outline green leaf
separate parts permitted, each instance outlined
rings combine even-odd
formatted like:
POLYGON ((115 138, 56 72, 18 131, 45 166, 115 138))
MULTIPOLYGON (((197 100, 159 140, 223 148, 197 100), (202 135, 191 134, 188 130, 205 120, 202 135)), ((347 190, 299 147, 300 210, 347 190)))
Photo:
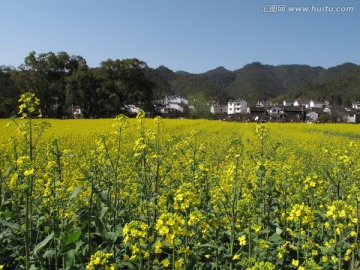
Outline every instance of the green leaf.
POLYGON ((83 241, 79 240, 77 241, 76 241, 75 245, 75 249, 73 250, 78 251, 84 243, 83 241))
POLYGON ((13 167, 12 166, 8 166, 8 167, 5 172, 4 172, 2 176, 4 180, 9 174, 10 176, 10 174, 13 169, 13 167))
POLYGON ((52 250, 48 250, 44 253, 43 258, 50 258, 54 256, 55 252, 55 250, 51 249, 52 250))
POLYGON ((5 218, 9 219, 15 216, 16 214, 8 209, 6 208, 4 212, 4 214, 5 218))
POLYGON ((102 200, 106 201, 108 196, 109 191, 107 190, 101 192, 101 196, 102 200))
POLYGON ((77 194, 81 191, 82 187, 78 186, 80 187, 76 187, 72 192, 69 197, 69 200, 71 200, 75 197, 76 197, 77 194))
POLYGON ((102 219, 109 208, 110 207, 103 206, 100 213, 100 217, 98 218, 102 219))
POLYGON ((65 258, 66 264, 68 267, 73 266, 74 266, 75 260, 75 251, 76 250, 72 249, 68 251, 67 251, 65 255, 65 258))
POLYGON ((111 241, 115 242, 119 236, 119 233, 115 232, 107 232, 106 234, 106 238, 107 240, 111 240, 111 241))
POLYGON ((81 235, 81 230, 79 230, 81 229, 77 230, 67 235, 64 235, 61 240, 62 240, 63 245, 66 246, 77 241, 81 235))
POLYGON ((96 231, 101 237, 105 238, 106 236, 107 231, 105 226, 102 220, 97 216, 95 216, 94 220, 95 218, 96 231))
POLYGON ((9 222, 5 220, 0 220, 0 222, 1 224, 10 228, 19 230, 20 229, 20 225, 16 223, 9 222))
POLYGON ((51 233, 51 234, 47 236, 44 240, 37 244, 34 248, 34 254, 36 254, 38 250, 47 245, 48 242, 53 239, 54 235, 54 232, 51 233))
POLYGON ((276 229, 276 233, 279 235, 283 234, 281 233, 283 232, 281 228, 277 226, 276 229))
POLYGON ((128 262, 121 262, 121 266, 126 267, 129 269, 135 269, 134 265, 128 262))
POLYGON ((285 241, 279 234, 275 232, 274 234, 269 237, 269 241, 274 243, 278 243, 279 244, 285 242, 285 241))
POLYGON ((218 245, 211 243, 207 243, 200 246, 204 247, 217 248, 218 246, 218 245))

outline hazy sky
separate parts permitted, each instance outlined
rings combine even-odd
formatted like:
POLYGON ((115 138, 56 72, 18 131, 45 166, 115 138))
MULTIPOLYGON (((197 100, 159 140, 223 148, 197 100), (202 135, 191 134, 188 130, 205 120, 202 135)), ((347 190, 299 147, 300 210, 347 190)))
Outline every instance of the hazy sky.
POLYGON ((100 66, 101 61, 112 59, 138 58, 153 68, 163 65, 175 71, 180 70, 196 73, 201 73, 220 66, 233 70, 255 61, 270 65, 289 64, 303 64, 328 67, 348 62, 360 64, 360 0, 268 0, 264 1, 250 0, 26 0, 0 0, 0 65, 19 66, 31 51, 39 53, 64 51, 71 55, 79 55, 85 58, 90 67, 100 66), (290 12, 292 7, 308 7, 313 10, 309 12, 290 12), (337 8, 353 7, 353 12, 336 12, 337 8))

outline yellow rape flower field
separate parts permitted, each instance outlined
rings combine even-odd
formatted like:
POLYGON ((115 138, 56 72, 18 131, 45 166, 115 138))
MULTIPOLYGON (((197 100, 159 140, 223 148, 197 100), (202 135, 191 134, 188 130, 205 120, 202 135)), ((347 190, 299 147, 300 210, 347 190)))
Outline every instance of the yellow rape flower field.
POLYGON ((358 125, 342 124, 288 124, 268 123, 264 124, 195 120, 146 119, 140 113, 135 120, 120 116, 114 119, 60 120, 27 118, 0 121, 0 269, 267 269, 360 269, 359 225, 360 187, 360 129, 358 125))

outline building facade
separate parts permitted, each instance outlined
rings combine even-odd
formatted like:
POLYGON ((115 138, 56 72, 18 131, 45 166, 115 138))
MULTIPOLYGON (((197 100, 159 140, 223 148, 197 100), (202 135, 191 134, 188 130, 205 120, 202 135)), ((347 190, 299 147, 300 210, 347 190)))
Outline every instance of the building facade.
POLYGON ((244 100, 240 100, 241 99, 237 100, 231 100, 228 102, 227 111, 228 114, 243 114, 247 113, 247 102, 244 100))

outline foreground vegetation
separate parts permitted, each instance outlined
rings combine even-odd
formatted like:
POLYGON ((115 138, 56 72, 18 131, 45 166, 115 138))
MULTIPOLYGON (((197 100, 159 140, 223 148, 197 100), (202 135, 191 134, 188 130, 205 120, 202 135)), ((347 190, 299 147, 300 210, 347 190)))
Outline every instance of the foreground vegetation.
POLYGON ((356 125, 256 124, 245 124, 200 120, 181 120, 145 119, 141 113, 136 120, 122 116, 105 120, 49 120, 33 119, 38 101, 31 95, 23 98, 24 106, 19 108, 24 119, 0 120, 0 269, 77 269, 209 269, 360 269, 359 230, 360 172, 360 132, 356 125))

